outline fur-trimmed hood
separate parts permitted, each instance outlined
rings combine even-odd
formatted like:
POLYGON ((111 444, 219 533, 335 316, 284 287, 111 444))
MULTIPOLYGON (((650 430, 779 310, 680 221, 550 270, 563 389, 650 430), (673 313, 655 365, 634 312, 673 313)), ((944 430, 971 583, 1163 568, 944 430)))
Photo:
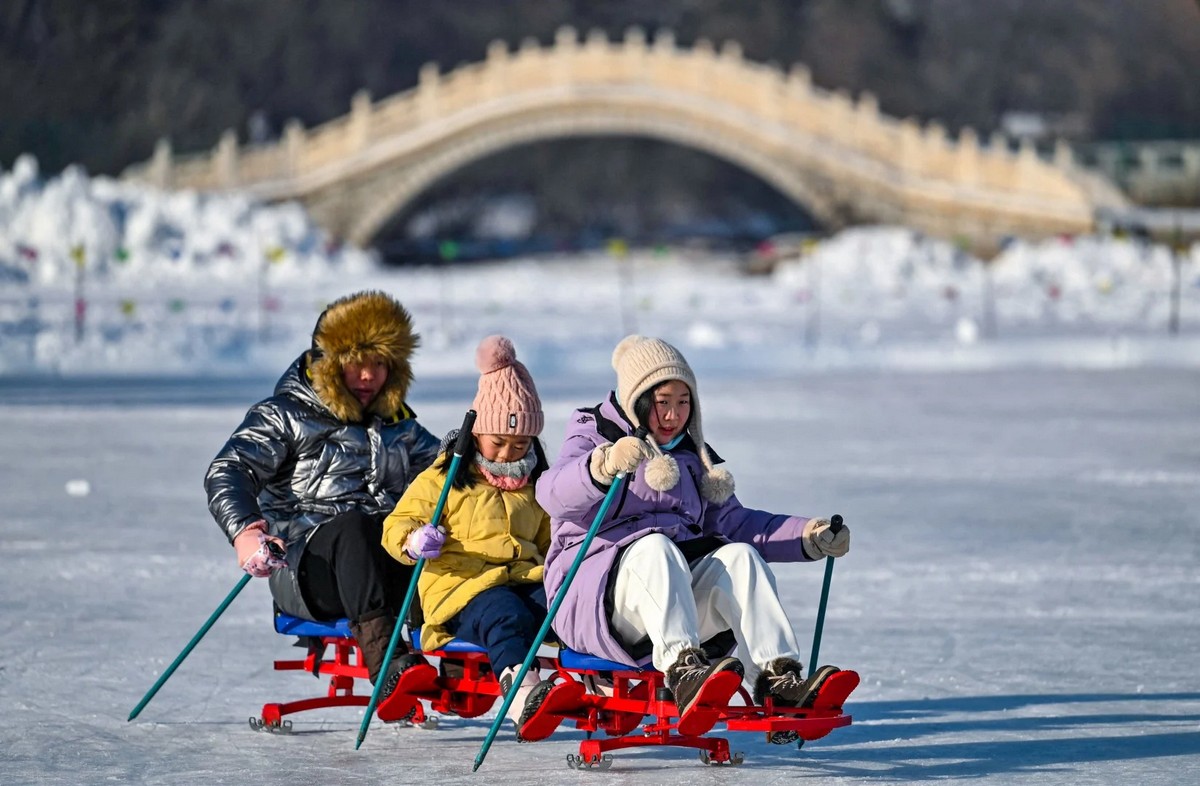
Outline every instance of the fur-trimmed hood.
POLYGON ((413 378, 410 357, 419 344, 419 336, 413 332, 411 316, 403 306, 383 292, 365 291, 339 299, 328 306, 318 320, 306 361, 313 390, 322 403, 339 419, 345 422, 360 422, 368 412, 392 420, 404 411, 404 402, 413 378), (347 363, 359 362, 373 354, 382 358, 388 367, 388 379, 378 395, 365 410, 343 383, 343 368, 347 363))

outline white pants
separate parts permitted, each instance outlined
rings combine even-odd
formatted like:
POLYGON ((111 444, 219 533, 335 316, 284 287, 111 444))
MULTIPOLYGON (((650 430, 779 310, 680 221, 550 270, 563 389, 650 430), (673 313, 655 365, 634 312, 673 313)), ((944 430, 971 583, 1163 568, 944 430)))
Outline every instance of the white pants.
POLYGON ((752 684, 760 669, 769 661, 780 656, 801 660, 798 641, 778 597, 774 574, 754 547, 744 543, 726 544, 689 566, 675 543, 661 533, 647 535, 626 547, 615 569, 613 628, 626 645, 632 646, 648 638, 652 644, 653 665, 664 673, 683 649, 699 647, 700 643, 723 631, 732 630, 737 643, 737 656, 745 667, 747 680, 752 684))

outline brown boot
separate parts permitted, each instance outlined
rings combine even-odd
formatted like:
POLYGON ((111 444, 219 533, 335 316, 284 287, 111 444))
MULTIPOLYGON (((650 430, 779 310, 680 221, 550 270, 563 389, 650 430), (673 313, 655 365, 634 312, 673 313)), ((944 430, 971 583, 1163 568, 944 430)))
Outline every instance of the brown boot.
POLYGON ((711 662, 699 648, 686 648, 680 652, 676 660, 665 672, 665 683, 674 696, 679 715, 678 732, 685 736, 699 736, 707 732, 719 720, 720 708, 727 704, 740 685, 744 670, 740 661, 732 657, 720 657, 711 662))
MULTIPOLYGON (((395 629, 396 619, 385 613, 351 623, 350 628, 356 639, 361 653, 362 662, 366 666, 371 684, 375 684, 377 679, 395 629)), ((409 650, 400 640, 393 655, 393 660, 404 654, 409 650)))

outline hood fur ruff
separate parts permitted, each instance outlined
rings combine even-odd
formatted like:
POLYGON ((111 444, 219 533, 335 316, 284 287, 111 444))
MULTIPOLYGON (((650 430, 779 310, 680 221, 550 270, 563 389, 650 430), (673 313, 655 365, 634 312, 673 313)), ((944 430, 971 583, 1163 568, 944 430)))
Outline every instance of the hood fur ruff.
POLYGON ((419 336, 413 332, 411 316, 397 301, 382 292, 366 291, 342 298, 329 305, 318 320, 313 336, 313 348, 309 353, 309 372, 313 390, 335 416, 345 422, 360 422, 368 412, 388 420, 393 419, 404 410, 403 404, 412 381, 411 355, 419 345, 419 336), (389 368, 386 384, 366 411, 344 384, 342 374, 345 364, 361 361, 374 354, 382 358, 389 368))

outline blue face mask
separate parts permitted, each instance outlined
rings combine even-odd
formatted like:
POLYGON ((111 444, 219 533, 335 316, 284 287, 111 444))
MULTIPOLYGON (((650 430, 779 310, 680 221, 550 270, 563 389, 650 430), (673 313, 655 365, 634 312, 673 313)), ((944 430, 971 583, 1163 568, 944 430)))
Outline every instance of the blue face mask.
POLYGON ((685 436, 686 432, 682 432, 668 443, 660 446, 660 449, 667 451, 671 450, 679 444, 685 436))

